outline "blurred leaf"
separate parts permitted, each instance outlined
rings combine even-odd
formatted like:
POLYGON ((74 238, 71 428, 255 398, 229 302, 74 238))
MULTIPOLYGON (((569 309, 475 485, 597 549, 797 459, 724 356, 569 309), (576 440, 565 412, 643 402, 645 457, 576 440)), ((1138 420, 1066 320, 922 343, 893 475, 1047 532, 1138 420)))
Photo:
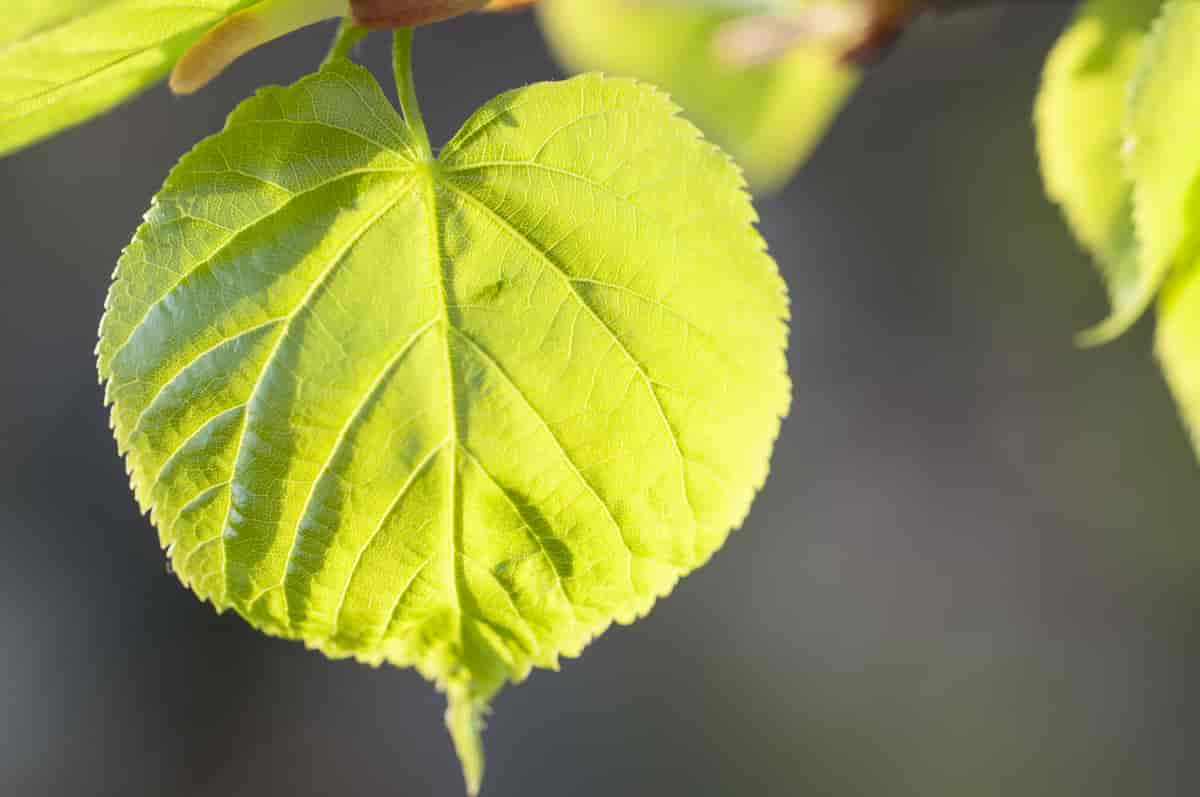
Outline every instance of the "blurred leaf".
POLYGON ((1078 240, 1095 255, 1108 288, 1113 309, 1110 319, 1084 335, 1087 341, 1097 342, 1118 336, 1145 310, 1138 246, 1132 220, 1132 188, 1120 160, 1130 82, 1151 23, 1160 6, 1160 0, 1088 0, 1057 43, 1047 61, 1035 114, 1043 176, 1049 195, 1060 204, 1078 240))
POLYGON ((1150 302, 1172 268, 1190 268, 1198 255, 1196 182, 1200 174, 1200 97, 1194 78, 1200 73, 1200 3, 1195 0, 1167 0, 1144 47, 1132 84, 1126 128, 1127 140, 1123 149, 1127 172, 1133 183, 1133 208, 1142 266, 1130 308, 1137 309, 1150 302))
POLYGON ((1200 452, 1200 266, 1194 265, 1173 275, 1164 287, 1159 301, 1156 344, 1158 358, 1186 425, 1191 434, 1194 445, 1200 452))
POLYGON ((1200 448, 1200 226, 1200 195, 1197 190, 1200 171, 1200 94, 1196 91, 1195 76, 1200 73, 1200 3, 1195 0, 1167 0, 1145 48, 1132 93, 1127 161, 1135 185, 1134 212, 1139 237, 1145 256, 1145 267, 1157 282, 1167 279, 1159 300, 1156 349, 1165 374, 1195 444, 1200 448))
POLYGON ((0 26, 0 156, 95 116, 162 78, 181 54, 211 26, 253 0, 207 0, 187 3, 176 0, 91 0, 16 0, 16 10, 6 7, 0 26))
POLYGON ((661 94, 631 81, 590 76, 521 88, 490 101, 430 163, 369 74, 342 60, 288 88, 267 89, 235 110, 223 132, 203 142, 175 168, 117 268, 97 351, 119 448, 180 578, 219 608, 231 608, 268 633, 305 641, 331 655, 414 666, 451 695, 454 738, 469 747, 485 701, 505 682, 574 654, 613 621, 632 621, 711 555, 742 520, 767 471, 769 455, 788 401, 784 286, 753 225, 755 215, 735 168, 661 94))
POLYGON ((0 47, 54 26, 89 9, 102 4, 101 0, 7 0, 5 13, 0 16, 0 47))
POLYGON ((819 45, 800 46, 771 64, 743 67, 727 65, 718 58, 712 42, 721 27, 739 15, 717 3, 648 2, 644 0, 544 0, 538 6, 550 44, 566 67, 573 71, 597 70, 636 77, 661 85, 684 107, 686 113, 738 159, 756 190, 769 191, 784 184, 813 149, 857 81, 854 71, 840 65, 834 49, 819 45))

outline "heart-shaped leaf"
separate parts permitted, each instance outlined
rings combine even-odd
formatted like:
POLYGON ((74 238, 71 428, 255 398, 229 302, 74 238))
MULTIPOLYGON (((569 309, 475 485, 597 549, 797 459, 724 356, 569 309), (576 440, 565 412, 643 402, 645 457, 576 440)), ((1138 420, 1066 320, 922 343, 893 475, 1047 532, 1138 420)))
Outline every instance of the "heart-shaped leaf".
POLYGON ((451 695, 451 725, 469 770, 479 714, 497 688, 580 649, 613 621, 631 622, 711 555, 742 520, 760 483, 790 394, 784 364, 786 297, 736 168, 656 91, 628 80, 587 76, 510 91, 484 106, 433 160, 363 69, 339 60, 290 88, 266 90, 236 109, 224 131, 202 143, 175 168, 120 263, 107 305, 98 352, 116 436, 139 500, 149 510, 179 577, 200 595, 273 634, 305 641, 329 654, 416 667, 451 695))

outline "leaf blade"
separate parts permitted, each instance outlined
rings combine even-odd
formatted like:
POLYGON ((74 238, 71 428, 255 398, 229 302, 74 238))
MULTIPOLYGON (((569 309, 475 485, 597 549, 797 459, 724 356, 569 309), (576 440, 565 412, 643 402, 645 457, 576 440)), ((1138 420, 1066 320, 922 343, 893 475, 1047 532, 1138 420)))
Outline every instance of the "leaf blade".
POLYGON ((1200 177, 1200 157, 1189 143, 1199 131, 1200 102, 1186 77, 1200 67, 1194 44, 1200 32, 1200 4, 1181 0, 1167 0, 1154 24, 1133 79, 1126 125, 1128 139, 1123 150, 1126 168, 1133 183, 1133 215, 1142 254, 1142 267, 1136 295, 1136 307, 1148 306, 1173 269, 1189 267, 1200 248, 1192 226, 1197 200, 1196 185, 1200 177))
POLYGON ((741 17, 752 4, 706 4, 702 8, 676 3, 631 3, 626 0, 544 0, 537 6, 544 31, 557 58, 572 72, 600 71, 633 77, 664 87, 711 138, 728 150, 744 169, 756 191, 770 192, 783 186, 814 148, 858 80, 855 71, 840 64, 834 48, 815 44, 796 47, 773 63, 738 68, 721 62, 714 48, 715 37, 725 24, 741 17))
POLYGON ((161 79, 183 52, 211 26, 255 0, 211 0, 184 4, 170 0, 107 0, 97 3, 69 2, 65 4, 27 0, 0 26, 0 155, 7 154, 103 112, 161 79))
POLYGON ((1178 271, 1167 280, 1158 302, 1158 318, 1155 340, 1155 352, 1195 450, 1200 452, 1200 333, 1200 272, 1194 264, 1191 268, 1178 271))
POLYGON ((368 72, 341 60, 289 88, 267 90, 234 111, 226 128, 180 161, 120 264, 102 327, 99 360, 119 447, 182 580, 220 608, 232 608, 259 628, 339 655, 415 667, 471 710, 453 723, 457 741, 470 748, 477 716, 495 690, 582 648, 613 621, 631 622, 716 550, 749 509, 791 396, 784 355, 787 305, 782 282, 754 227, 755 218, 736 168, 677 114, 663 95, 630 81, 587 76, 503 94, 468 121, 435 163, 423 159, 368 72))
POLYGON ((1078 241, 1095 256, 1113 307, 1109 319, 1080 336, 1084 342, 1099 343, 1119 336, 1145 308, 1141 255, 1132 219, 1133 191, 1121 161, 1130 84, 1151 24, 1161 4, 1158 0, 1092 0, 1084 4, 1047 59, 1035 112, 1039 155, 1047 193, 1060 205, 1078 241))

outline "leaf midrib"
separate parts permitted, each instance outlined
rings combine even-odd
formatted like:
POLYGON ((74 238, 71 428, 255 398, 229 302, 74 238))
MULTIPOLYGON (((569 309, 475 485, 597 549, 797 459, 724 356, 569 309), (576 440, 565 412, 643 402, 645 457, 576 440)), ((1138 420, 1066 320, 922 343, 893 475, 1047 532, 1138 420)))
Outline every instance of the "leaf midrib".
MULTIPOLYGON (((463 203, 475 206, 523 242, 559 276, 581 307, 611 338, 634 369, 647 390, 668 435, 679 463, 680 490, 691 515, 694 532, 699 529, 686 480, 685 457, 677 434, 667 415, 650 376, 625 343, 574 287, 569 278, 539 245, 525 237, 486 203, 449 179, 452 169, 441 170, 438 163, 416 163, 411 179, 360 227, 323 272, 314 281, 296 307, 284 318, 274 320, 283 323, 284 327, 262 367, 246 405, 247 418, 234 453, 231 480, 235 482, 249 419, 249 410, 259 393, 262 382, 288 337, 291 321, 300 314, 357 242, 414 190, 421 192, 430 251, 430 267, 437 284, 437 316, 425 323, 417 334, 424 335, 437 327, 441 338, 446 388, 447 436, 429 457, 434 459, 440 451, 449 453, 446 499, 449 516, 445 545, 459 644, 466 645, 464 633, 463 573, 459 511, 459 460, 463 446, 458 427, 458 398, 456 394, 454 358, 450 336, 456 333, 466 336, 451 320, 446 271, 441 244, 441 230, 437 192, 441 188, 458 197, 463 203)), ((299 543, 304 519, 310 511, 318 483, 341 449, 344 435, 373 390, 366 391, 366 398, 349 415, 318 474, 297 518, 288 554, 278 582, 253 594, 245 604, 251 614, 259 601, 272 590, 283 589, 285 607, 290 603, 286 584, 294 553, 299 543)), ((635 552, 626 536, 626 530, 613 514, 607 503, 583 475, 547 425, 547 431, 587 489, 593 494, 614 526, 629 555, 630 568, 634 559, 647 556, 635 552)), ((337 633, 342 604, 354 575, 352 569, 347 575, 329 638, 337 633)), ((546 421, 539 410, 525 399, 528 409, 545 425, 546 421)), ((295 627, 296 616, 290 608, 285 608, 289 626, 295 627)), ((232 489, 223 526, 227 529, 232 507, 232 489)), ((381 373, 390 371, 395 358, 391 358, 381 373)), ((227 595, 230 587, 226 570, 225 588, 227 595)), ((521 389, 512 383, 513 388, 521 394, 521 389)), ((632 585, 632 571, 628 575, 632 585)))
POLYGON ((456 612, 457 638, 465 653, 465 639, 463 631, 463 606, 460 580, 463 576, 459 561, 458 460, 460 443, 457 420, 457 404, 454 387, 455 379, 450 341, 451 324, 446 284, 448 277, 442 264, 441 233, 437 210, 436 186, 434 176, 437 163, 423 162, 417 165, 417 181, 421 184, 430 249, 431 268, 437 289, 438 306, 441 323, 446 386, 447 422, 450 457, 447 495, 449 528, 447 536, 448 562, 456 612))

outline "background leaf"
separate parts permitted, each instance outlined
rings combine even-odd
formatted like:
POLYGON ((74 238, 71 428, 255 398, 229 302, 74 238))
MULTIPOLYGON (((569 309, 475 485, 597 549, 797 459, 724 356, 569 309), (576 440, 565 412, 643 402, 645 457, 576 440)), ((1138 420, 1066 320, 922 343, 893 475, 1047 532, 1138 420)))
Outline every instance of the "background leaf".
POLYGON ((504 93, 472 117, 432 164, 416 159, 410 134, 367 72, 343 60, 287 89, 269 89, 238 108, 223 132, 202 143, 177 166, 117 268, 97 349, 116 436, 138 498, 148 508, 180 578, 220 608, 232 608, 260 628, 341 655, 414 666, 448 691, 483 701, 504 682, 574 654, 612 621, 632 621, 715 551, 742 520, 767 471, 768 457, 791 394, 785 372, 786 300, 782 282, 754 227, 755 216, 735 168, 655 91, 630 81, 589 76, 504 93))
POLYGON ((1159 298, 1156 350, 1160 363, 1196 449, 1200 451, 1200 268, 1193 266, 1170 277, 1159 298))
POLYGON ((1200 73, 1200 4, 1192 0, 1169 0, 1155 23, 1134 78, 1127 122, 1126 165, 1134 186, 1134 218, 1142 254, 1142 277, 1138 284, 1136 300, 1140 305, 1150 301, 1172 268, 1190 266, 1196 257, 1197 179, 1200 175, 1200 151, 1194 144, 1200 136, 1200 95, 1195 90, 1192 77, 1200 73))
POLYGON ((812 150, 857 81, 854 71, 838 64, 835 50, 817 45, 799 47, 775 63, 739 68, 721 63, 713 52, 713 37, 723 24, 740 15, 722 3, 644 2, 640 0, 544 0, 538 6, 548 40, 561 61, 572 71, 596 70, 637 77, 664 87, 709 135, 733 154, 757 190, 769 191, 785 183, 812 150))
POLYGON ((1107 340, 1125 331, 1146 306, 1139 287, 1143 278, 1132 215, 1132 187, 1120 159, 1129 89, 1143 43, 1161 3, 1157 0, 1088 0, 1060 38, 1047 60, 1035 114, 1042 171, 1048 194, 1060 204, 1078 240, 1096 256, 1114 308, 1110 319, 1084 336, 1091 341, 1107 340))
POLYGON ((17 0, 16 10, 6 9, 0 22, 0 156, 99 114, 163 77, 186 48, 214 24, 254 0, 199 0, 185 4, 172 0, 64 0, 17 0))
POLYGON ((1200 261, 1200 194, 1196 191, 1200 173, 1200 154, 1194 144, 1200 136, 1200 98, 1195 89, 1193 77, 1200 72, 1200 4, 1192 0, 1168 0, 1145 49, 1138 74, 1134 82, 1129 123, 1130 144, 1127 148, 1127 164, 1135 185, 1135 220, 1144 255, 1144 267, 1153 288, 1167 280, 1159 300, 1156 349, 1164 372, 1195 443, 1200 447, 1200 335, 1200 287, 1198 265, 1200 261))

